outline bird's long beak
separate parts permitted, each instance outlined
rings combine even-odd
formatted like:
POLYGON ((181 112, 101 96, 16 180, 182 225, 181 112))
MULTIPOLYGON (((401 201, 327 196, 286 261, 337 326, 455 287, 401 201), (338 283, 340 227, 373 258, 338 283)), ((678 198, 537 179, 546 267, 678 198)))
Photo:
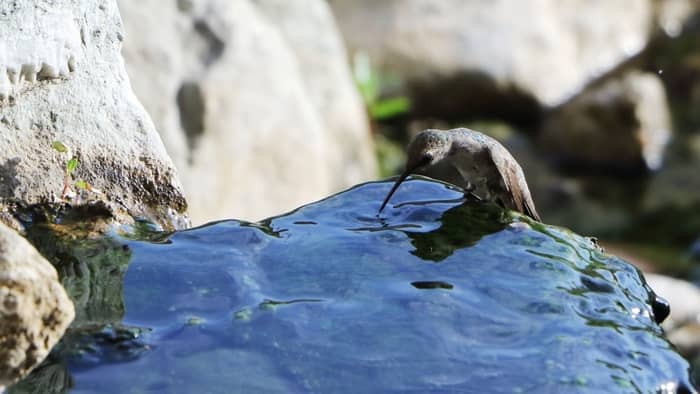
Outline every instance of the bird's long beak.
POLYGON ((392 188, 385 198, 378 212, 381 213, 391 197, 398 188, 401 183, 409 176, 413 169, 408 169, 402 173, 399 177, 394 184, 392 188))

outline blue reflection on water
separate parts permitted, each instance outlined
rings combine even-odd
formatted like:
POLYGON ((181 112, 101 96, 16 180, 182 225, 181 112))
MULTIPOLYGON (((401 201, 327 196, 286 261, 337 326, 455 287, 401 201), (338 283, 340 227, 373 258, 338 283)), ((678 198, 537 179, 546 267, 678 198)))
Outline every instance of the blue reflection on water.
POLYGON ((501 392, 649 392, 669 381, 689 386, 686 362, 671 349, 653 318, 648 289, 634 267, 602 252, 587 239, 563 230, 516 217, 490 205, 465 201, 459 191, 442 184, 414 178, 404 184, 380 218, 375 214, 391 183, 369 183, 258 224, 224 221, 174 234, 157 242, 125 241, 133 254, 123 281, 124 317, 93 332, 76 334, 58 357, 68 365, 74 393, 175 392, 501 392))

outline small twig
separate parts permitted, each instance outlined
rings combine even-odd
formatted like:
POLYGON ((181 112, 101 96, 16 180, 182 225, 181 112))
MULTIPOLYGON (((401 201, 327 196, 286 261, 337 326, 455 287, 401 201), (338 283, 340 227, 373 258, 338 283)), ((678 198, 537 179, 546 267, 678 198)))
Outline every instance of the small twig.
POLYGON ((61 195, 61 199, 64 200, 65 200, 69 187, 69 175, 68 173, 64 173, 64 183, 61 195))

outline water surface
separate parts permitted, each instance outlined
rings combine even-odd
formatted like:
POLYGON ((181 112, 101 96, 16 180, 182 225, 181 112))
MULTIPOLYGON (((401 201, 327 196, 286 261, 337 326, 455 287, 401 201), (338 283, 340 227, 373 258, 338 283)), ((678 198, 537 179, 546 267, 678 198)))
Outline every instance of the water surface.
POLYGON ((636 268, 602 252, 591 240, 558 228, 542 225, 490 205, 464 199, 461 192, 444 184, 415 178, 404 183, 380 217, 375 214, 391 182, 369 183, 257 224, 226 220, 170 235, 142 230, 130 238, 113 237, 72 252, 73 259, 59 267, 64 283, 76 302, 78 316, 71 330, 43 367, 9 391, 13 393, 37 390, 78 393, 384 392, 541 393, 653 392, 664 385, 690 387, 687 363, 670 346, 654 319, 652 295, 636 268))

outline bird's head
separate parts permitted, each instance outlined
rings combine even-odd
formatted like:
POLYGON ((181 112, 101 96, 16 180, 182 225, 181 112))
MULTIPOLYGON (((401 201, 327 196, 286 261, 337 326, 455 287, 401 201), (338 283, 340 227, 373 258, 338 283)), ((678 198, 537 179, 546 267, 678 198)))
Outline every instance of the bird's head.
POLYGON ((452 142, 449 133, 441 130, 426 130, 417 134, 408 147, 407 159, 404 172, 399 177, 381 205, 379 212, 381 212, 401 183, 412 173, 434 164, 442 160, 448 156, 451 150, 452 142))
POLYGON ((407 159, 404 173, 411 173, 437 163, 448 156, 452 145, 449 133, 439 130, 425 130, 416 135, 416 136, 409 145, 407 153, 407 159))

